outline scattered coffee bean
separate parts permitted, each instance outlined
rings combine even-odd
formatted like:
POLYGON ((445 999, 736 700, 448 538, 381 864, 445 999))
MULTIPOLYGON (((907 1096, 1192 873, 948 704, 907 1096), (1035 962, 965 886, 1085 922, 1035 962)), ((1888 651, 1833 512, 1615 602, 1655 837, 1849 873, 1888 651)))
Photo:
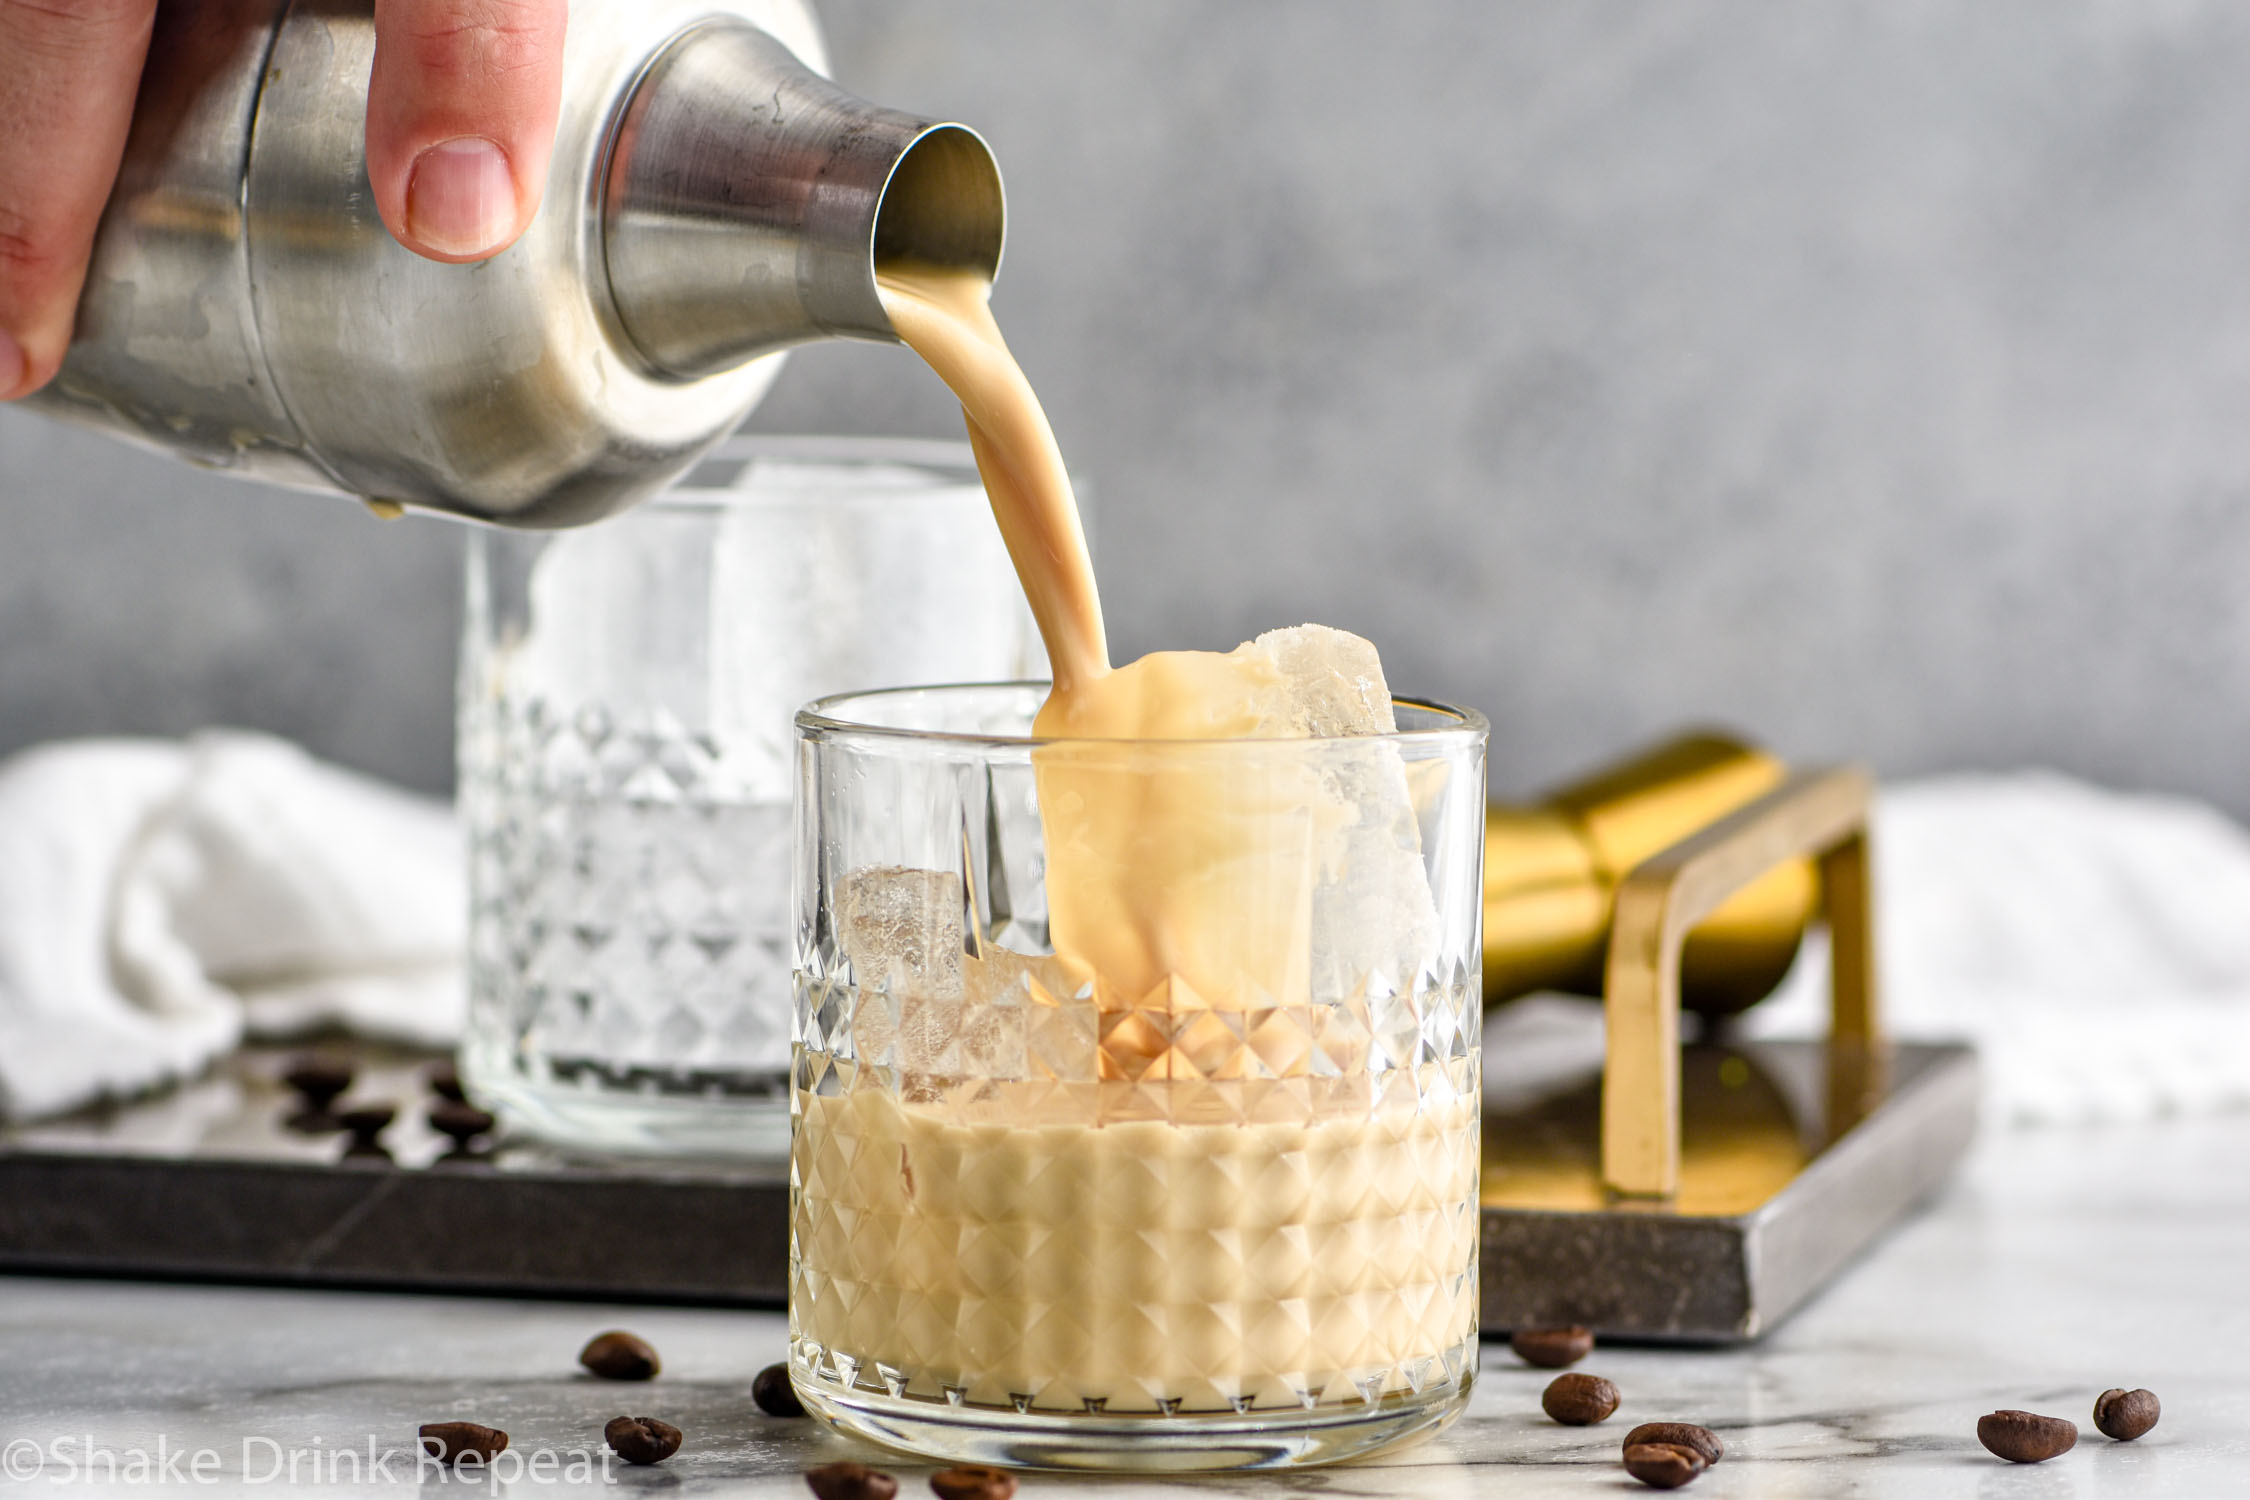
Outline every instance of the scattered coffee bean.
POLYGON ((1567 1425, 1592 1425, 1607 1419, 1617 1408, 1621 1398, 1617 1387, 1605 1378, 1579 1373, 1570 1373, 1558 1377, 1549 1384, 1542 1395, 1542 1406, 1551 1419, 1567 1425))
POLYGON ((388 1102, 357 1106, 338 1113, 337 1120, 356 1142, 372 1143, 396 1118, 396 1107, 388 1102))
POLYGON ((893 1476, 853 1461, 840 1461, 805 1471, 804 1478, 819 1500, 892 1500, 897 1492, 897 1481, 893 1476))
POLYGON ((2038 1463, 2067 1452, 2075 1445, 2079 1429, 2069 1421, 2018 1410, 2000 1410, 1980 1418, 1976 1429, 1980 1442, 1995 1455, 2013 1463, 2038 1463))
POLYGON ((1594 1335, 1586 1327, 1573 1325, 1566 1327, 1520 1329, 1511 1334, 1510 1345, 1516 1355, 1529 1365, 1542 1368, 1563 1368, 1583 1360, 1594 1348, 1594 1335))
POLYGON ((294 1060, 282 1076, 285 1083, 300 1096, 311 1112, 324 1112, 331 1103, 348 1089, 355 1075, 353 1066, 340 1058, 321 1054, 307 1054, 294 1060))
POLYGON ((2094 1423, 2101 1432, 2117 1441, 2132 1441, 2144 1435, 2158 1423, 2161 1405, 2153 1393, 2145 1389, 2125 1390, 2112 1388, 2098 1398, 2094 1408, 2094 1423))
POLYGON ((466 1096, 456 1067, 452 1062, 435 1065, 426 1076, 429 1090, 442 1098, 456 1102, 466 1102, 466 1096))
POLYGON ((461 1101, 442 1099, 430 1107, 427 1117, 432 1128, 452 1139, 458 1147, 465 1148, 471 1140, 492 1130, 497 1122, 491 1113, 461 1101))
POLYGON ((682 1440, 681 1429, 651 1417, 619 1416, 608 1422, 604 1429, 604 1438, 608 1445, 629 1463, 643 1466, 661 1463, 679 1450, 682 1440))
POLYGON ((630 1381, 648 1380, 658 1374, 661 1367, 657 1352, 647 1342, 628 1332, 614 1329, 596 1336, 580 1351, 579 1362, 593 1374, 606 1379, 630 1381))
POLYGON ((354 1139, 347 1145, 340 1159, 345 1162, 392 1164, 395 1160, 391 1151, 378 1142, 364 1139, 354 1139))
POLYGON ((470 1422, 442 1422, 422 1425, 418 1430, 422 1450, 443 1462, 456 1463, 471 1454, 488 1463, 509 1446, 509 1435, 504 1431, 470 1422))
POLYGON ((1694 1424, 1675 1422, 1654 1422, 1638 1425, 1625 1436, 1624 1443, 1626 1448, 1643 1445, 1667 1445, 1689 1449, 1697 1453, 1707 1465, 1715 1465, 1723 1458, 1725 1450, 1722 1440, 1710 1429, 1694 1424))
POLYGON ((802 1418, 808 1414, 795 1391, 786 1364, 773 1364, 761 1370, 753 1381, 751 1392, 755 1404, 769 1415, 786 1418, 802 1418))
POLYGON ((986 1467, 964 1466, 941 1471, 931 1476, 930 1483, 932 1490, 943 1500, 1008 1500, 1016 1493, 1017 1481, 1011 1473, 986 1467))
POLYGON ((1697 1478, 1709 1465, 1696 1449, 1667 1444, 1639 1444, 1624 1449, 1624 1465, 1632 1477, 1649 1486, 1667 1490, 1682 1487, 1697 1478))

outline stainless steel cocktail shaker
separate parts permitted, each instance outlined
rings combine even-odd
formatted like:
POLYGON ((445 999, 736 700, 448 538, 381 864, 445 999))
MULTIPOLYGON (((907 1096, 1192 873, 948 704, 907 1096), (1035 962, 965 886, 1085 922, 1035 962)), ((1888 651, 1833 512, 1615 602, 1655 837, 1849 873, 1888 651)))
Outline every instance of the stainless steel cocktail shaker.
POLYGON ((826 82, 820 33, 804 0, 644 0, 576 5, 570 15, 561 121, 541 214, 517 244, 481 265, 431 263, 398 246, 377 216, 365 175, 363 124, 374 41, 370 0, 205 0, 162 8, 122 169, 100 229, 71 348, 59 375, 32 404, 219 469, 519 526, 552 528, 597 519, 661 488, 740 421, 770 385, 785 347, 828 336, 896 339, 873 285, 876 258, 895 255, 997 270, 1005 220, 998 168, 974 131, 869 105, 826 82))

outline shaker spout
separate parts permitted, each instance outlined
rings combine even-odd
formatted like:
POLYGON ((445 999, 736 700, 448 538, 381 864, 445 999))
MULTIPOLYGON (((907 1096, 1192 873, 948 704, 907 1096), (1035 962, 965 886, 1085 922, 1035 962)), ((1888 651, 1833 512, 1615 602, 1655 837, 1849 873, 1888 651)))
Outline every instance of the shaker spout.
POLYGON ((1004 194, 993 154, 973 129, 873 106, 828 82, 767 33, 737 21, 717 20, 688 30, 651 62, 622 113, 603 180, 599 225, 615 329, 655 374, 695 380, 791 345, 834 336, 896 341, 875 285, 877 265, 897 257, 997 273, 1004 239, 1004 194))

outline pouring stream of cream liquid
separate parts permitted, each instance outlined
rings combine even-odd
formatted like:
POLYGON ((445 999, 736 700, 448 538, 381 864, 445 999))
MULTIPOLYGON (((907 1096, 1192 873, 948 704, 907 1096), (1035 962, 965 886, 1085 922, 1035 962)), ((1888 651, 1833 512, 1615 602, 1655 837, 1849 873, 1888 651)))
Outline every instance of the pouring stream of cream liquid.
POLYGON ((1066 468, 1043 408, 1007 346, 989 308, 990 281, 972 270, 894 261, 878 277, 879 296, 900 338, 929 364, 961 402, 975 458, 999 526, 1048 651, 1057 697, 1067 697, 1111 671, 1099 601, 1079 514, 1066 468))
POLYGON ((1052 941, 1058 954, 1088 972, 1113 1003, 1185 1006, 1295 1003, 1305 1000, 1313 886, 1326 842, 1349 813, 1322 795, 1317 758, 1299 746, 1168 754, 1148 741, 1273 740, 1297 732, 1273 720, 1285 689, 1271 654, 1247 646, 1233 652, 1158 651, 1117 670, 1110 666, 1099 598, 1067 469, 1033 388, 1008 350, 989 307, 990 280, 972 270, 898 261, 881 268, 877 286, 893 327, 960 398, 980 473, 1052 662, 1055 687, 1033 724, 1038 737, 1065 742, 1040 750, 1037 759, 1052 941))

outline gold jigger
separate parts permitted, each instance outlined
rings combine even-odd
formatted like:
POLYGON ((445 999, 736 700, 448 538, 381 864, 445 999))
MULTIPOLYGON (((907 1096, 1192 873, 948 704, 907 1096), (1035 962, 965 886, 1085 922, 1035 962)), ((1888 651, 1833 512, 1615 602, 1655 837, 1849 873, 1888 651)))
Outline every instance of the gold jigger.
MULTIPOLYGON (((1522 1076, 1534 1092, 1486 1109, 1483 1126, 1481 1310, 1484 1331, 1578 1323, 1607 1334, 1727 1341, 1758 1337, 1830 1277, 1875 1234, 1941 1183, 1974 1137, 1978 1082, 1973 1051, 1956 1044, 1887 1044, 1880 1028, 1870 872, 1871 776, 1854 766, 1787 772, 1776 760, 1725 736, 1699 733, 1656 747, 1529 806, 1488 809, 1485 994, 1496 1001, 1545 987, 1600 997, 1604 1034, 1600 1074, 1533 1064, 1522 1076), (1829 1034, 1823 1041, 1681 1042, 1680 1010, 1727 1016, 1760 1001, 1791 968, 1806 924, 1818 920, 1829 930, 1829 1034)), ((1505 1077, 1509 1059, 1487 1043, 1486 1078, 1505 1077)))
MULTIPOLYGON (((1720 733, 1696 732, 1659 744, 1556 791, 1536 806, 1492 805, 1486 822, 1483 996, 1492 1005, 1541 989, 1601 997, 1617 886, 1633 867, 1780 786, 1789 772, 1777 758, 1720 733)), ((1801 857, 1777 865, 1733 895, 1690 931, 1682 957, 1682 1003, 1707 1016, 1736 1014, 1769 995, 1785 976, 1820 902, 1814 861, 1801 857)))

